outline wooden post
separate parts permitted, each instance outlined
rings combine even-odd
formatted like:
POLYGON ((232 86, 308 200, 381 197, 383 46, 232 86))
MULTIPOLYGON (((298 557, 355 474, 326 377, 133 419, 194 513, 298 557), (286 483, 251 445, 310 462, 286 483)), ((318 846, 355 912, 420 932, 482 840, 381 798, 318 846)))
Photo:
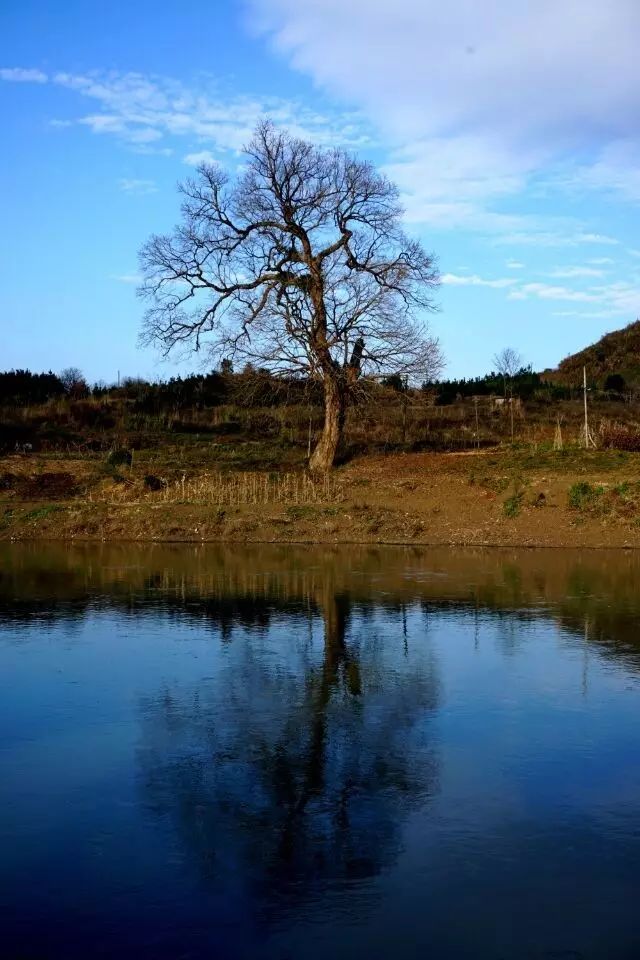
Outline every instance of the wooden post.
POLYGON ((558 414, 554 442, 554 450, 558 451, 563 449, 563 440, 561 426, 560 417, 558 414))
POLYGON ((475 417, 476 435, 476 448, 479 449, 480 442, 479 439, 479 429, 478 406, 478 397, 474 396, 475 417))
POLYGON ((514 439, 514 402, 513 391, 511 391, 510 400, 510 414, 511 436, 511 442, 513 445, 514 439))

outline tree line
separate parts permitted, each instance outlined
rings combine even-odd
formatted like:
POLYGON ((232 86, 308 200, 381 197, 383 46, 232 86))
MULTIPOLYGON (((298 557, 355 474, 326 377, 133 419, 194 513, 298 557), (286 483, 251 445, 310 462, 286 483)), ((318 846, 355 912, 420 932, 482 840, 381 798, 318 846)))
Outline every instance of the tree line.
MULTIPOLYGON (((124 377, 120 384, 99 382, 90 386, 80 369, 70 368, 57 374, 52 371, 37 373, 22 369, 0 372, 0 405, 17 407, 42 404, 57 398, 82 399, 119 399, 130 404, 140 412, 153 413, 184 408, 204 409, 230 403, 240 407, 269 407, 304 404, 319 406, 323 403, 322 387, 316 380, 274 374, 269 370, 248 365, 236 372, 228 360, 219 369, 199 374, 195 373, 154 381, 139 377, 124 377)), ((506 387, 501 372, 492 371, 482 376, 424 381, 419 387, 410 385, 407 379, 397 374, 388 376, 379 381, 362 378, 359 385, 361 396, 382 401, 390 394, 423 396, 438 406, 447 406, 476 397, 502 396, 506 387)), ((508 379, 508 393, 524 401, 545 397, 554 400, 571 400, 577 392, 566 385, 549 382, 529 366, 523 366, 508 379)), ((599 392, 614 397, 624 392, 624 379, 612 374, 599 392)))

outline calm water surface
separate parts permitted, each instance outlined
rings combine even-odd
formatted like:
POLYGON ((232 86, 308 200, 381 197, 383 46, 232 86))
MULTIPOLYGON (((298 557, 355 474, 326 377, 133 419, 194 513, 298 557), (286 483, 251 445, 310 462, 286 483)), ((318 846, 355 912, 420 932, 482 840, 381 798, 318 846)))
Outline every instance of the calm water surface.
POLYGON ((4 545, 0 555, 0 957, 28 960, 91 958, 430 958, 496 958, 640 958, 640 556, 616 553, 339 549, 4 545))

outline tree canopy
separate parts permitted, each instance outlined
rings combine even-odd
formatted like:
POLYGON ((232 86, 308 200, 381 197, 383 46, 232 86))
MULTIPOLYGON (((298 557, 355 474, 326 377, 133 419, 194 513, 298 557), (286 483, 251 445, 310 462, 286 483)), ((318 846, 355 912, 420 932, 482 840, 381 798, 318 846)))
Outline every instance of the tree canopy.
POLYGON ((233 182, 219 166, 201 165, 195 177, 182 184, 182 221, 170 234, 152 237, 141 250, 142 296, 149 301, 142 339, 159 345, 165 353, 180 347, 206 351, 207 359, 214 357, 260 364, 278 372, 298 374, 323 382, 325 397, 325 426, 311 465, 325 470, 334 460, 349 400, 361 375, 377 376, 397 374, 432 377, 442 365, 438 343, 429 335, 424 313, 433 308, 432 294, 439 280, 434 257, 401 229, 402 212, 396 187, 368 163, 337 149, 323 149, 278 130, 265 121, 245 149, 246 166, 233 182))

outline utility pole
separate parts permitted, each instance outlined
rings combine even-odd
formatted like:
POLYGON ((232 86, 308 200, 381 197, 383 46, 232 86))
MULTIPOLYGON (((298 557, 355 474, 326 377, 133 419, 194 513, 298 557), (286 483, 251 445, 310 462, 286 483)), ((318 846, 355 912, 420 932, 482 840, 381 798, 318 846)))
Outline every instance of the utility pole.
POLYGON ((595 447, 595 443, 589 431, 588 418, 587 384, 586 367, 585 365, 583 368, 583 384, 584 406, 584 441, 585 449, 591 447, 595 447))

